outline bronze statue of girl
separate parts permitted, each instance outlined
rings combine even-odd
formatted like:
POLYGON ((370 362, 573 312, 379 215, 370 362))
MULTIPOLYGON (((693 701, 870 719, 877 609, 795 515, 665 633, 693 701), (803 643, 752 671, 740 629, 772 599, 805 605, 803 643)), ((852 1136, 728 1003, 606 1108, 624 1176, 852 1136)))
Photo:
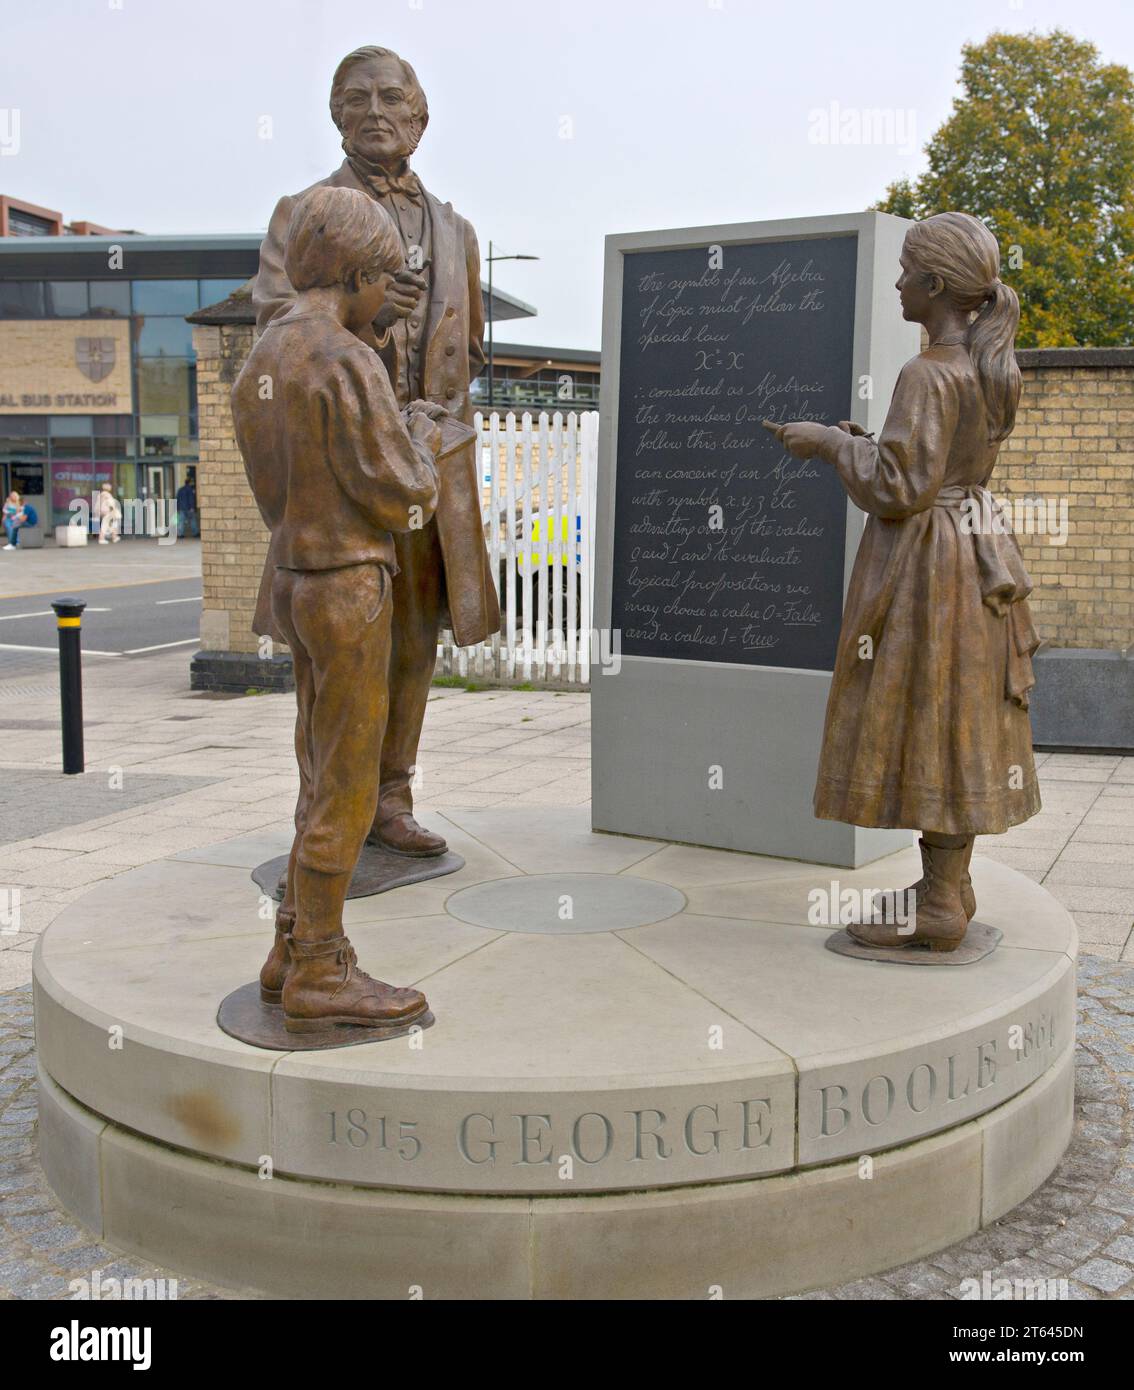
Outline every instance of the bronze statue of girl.
POLYGON ((961 943, 976 906, 968 870, 975 834, 1001 833, 1040 810, 1027 707, 1037 640, 1025 598, 1032 588, 1016 543, 987 487, 1001 443, 1013 429, 1022 384, 1013 349, 1020 310, 1016 294, 1000 280, 997 241, 979 219, 949 211, 913 225, 905 237, 898 285, 904 317, 926 327, 930 344, 900 372, 883 431, 876 442, 848 423, 830 427, 801 421, 772 427, 785 448, 799 458, 818 457, 834 465, 850 497, 868 516, 848 591, 827 712, 814 804, 816 816, 865 826, 920 828, 923 876, 916 886, 915 930, 882 921, 854 924, 849 932, 867 945, 953 950, 961 943))

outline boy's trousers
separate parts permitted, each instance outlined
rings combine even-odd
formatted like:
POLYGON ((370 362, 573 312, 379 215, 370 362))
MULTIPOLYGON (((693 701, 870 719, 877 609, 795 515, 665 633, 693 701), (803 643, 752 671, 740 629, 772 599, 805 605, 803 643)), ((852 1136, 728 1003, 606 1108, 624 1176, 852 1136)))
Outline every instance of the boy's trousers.
POLYGON ((383 739, 388 715, 388 670, 391 635, 391 578, 386 568, 377 562, 330 570, 304 571, 276 568, 272 589, 272 613, 292 652, 298 705, 295 744, 301 784, 295 815, 296 834, 289 866, 288 899, 292 899, 295 865, 324 874, 343 876, 344 893, 375 814, 383 739))

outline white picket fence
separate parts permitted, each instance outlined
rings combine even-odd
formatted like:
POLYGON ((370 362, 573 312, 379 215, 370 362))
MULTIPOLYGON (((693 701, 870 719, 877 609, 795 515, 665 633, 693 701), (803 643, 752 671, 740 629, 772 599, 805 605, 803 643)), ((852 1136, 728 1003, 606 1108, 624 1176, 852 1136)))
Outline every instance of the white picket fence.
POLYGON ((451 631, 440 633, 437 675, 519 684, 586 685, 590 678, 593 599, 595 502, 598 412, 528 414, 474 416, 482 484, 482 517, 502 614, 501 631, 473 648, 454 647, 451 631))

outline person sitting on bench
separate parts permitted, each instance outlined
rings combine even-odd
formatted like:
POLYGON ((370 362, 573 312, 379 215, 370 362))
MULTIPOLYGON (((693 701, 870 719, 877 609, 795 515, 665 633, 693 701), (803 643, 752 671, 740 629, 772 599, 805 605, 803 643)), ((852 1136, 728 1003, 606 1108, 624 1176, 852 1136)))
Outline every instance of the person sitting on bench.
POLYGON ((8 540, 2 549, 11 550, 18 547, 18 533, 20 528, 26 526, 34 526, 38 524, 38 515, 33 506, 25 503, 21 504, 19 494, 13 490, 4 504, 3 513, 4 526, 8 540))

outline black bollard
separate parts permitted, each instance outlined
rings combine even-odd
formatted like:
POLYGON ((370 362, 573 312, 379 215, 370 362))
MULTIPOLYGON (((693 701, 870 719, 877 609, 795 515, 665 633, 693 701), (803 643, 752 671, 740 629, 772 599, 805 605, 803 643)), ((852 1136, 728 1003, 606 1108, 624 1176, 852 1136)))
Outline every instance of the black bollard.
POLYGON ((52 600, 52 607, 56 614, 59 634, 60 680, 63 755, 63 774, 79 774, 84 772, 84 744, 82 698, 81 647, 81 615, 86 606, 85 601, 74 598, 52 600))

